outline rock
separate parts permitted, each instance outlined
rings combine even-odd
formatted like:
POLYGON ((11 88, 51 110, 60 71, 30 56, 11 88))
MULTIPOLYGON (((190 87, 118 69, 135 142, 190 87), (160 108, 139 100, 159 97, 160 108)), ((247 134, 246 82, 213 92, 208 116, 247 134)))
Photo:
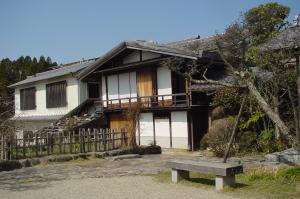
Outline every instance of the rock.
POLYGON ((19 160, 19 161, 23 168, 24 167, 31 167, 31 163, 30 163, 29 159, 21 159, 23 160, 19 160))
POLYGON ((152 145, 148 146, 139 146, 138 148, 134 149, 134 153, 141 154, 139 155, 154 154, 161 154, 162 150, 160 146, 156 145, 152 145))
POLYGON ((71 155, 59 155, 55 156, 51 156, 46 158, 48 162, 64 162, 73 160, 73 156, 71 155))
POLYGON ((125 154, 127 155, 123 155, 115 156, 111 158, 113 161, 126 159, 130 159, 141 158, 142 156, 138 154, 125 154))
POLYGON ((300 153, 296 150, 293 148, 291 148, 280 152, 276 152, 271 154, 268 154, 265 156, 269 161, 278 162, 290 164, 300 164, 300 153))
POLYGON ((0 163, 0 171, 8 171, 16 169, 18 169, 22 168, 22 164, 18 161, 14 160, 1 160, 0 163))

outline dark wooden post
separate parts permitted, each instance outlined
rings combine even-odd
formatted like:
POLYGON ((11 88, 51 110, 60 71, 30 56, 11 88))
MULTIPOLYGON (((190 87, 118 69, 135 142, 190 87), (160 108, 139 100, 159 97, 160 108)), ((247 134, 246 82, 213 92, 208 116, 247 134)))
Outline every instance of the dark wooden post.
POLYGON ((104 150, 105 152, 107 148, 106 143, 107 145, 106 140, 106 135, 107 129, 103 129, 103 142, 104 150))
POLYGON ((25 153, 26 147, 26 139, 24 135, 24 131, 23 134, 23 158, 26 158, 26 151, 25 153))
POLYGON ((94 133, 94 151, 97 152, 97 133, 95 127, 93 131, 94 133))
POLYGON ((62 151, 62 138, 61 140, 62 136, 62 134, 60 131, 58 134, 59 138, 58 136, 59 142, 59 152, 61 155, 62 151))
POLYGON ((47 133, 47 141, 46 139, 47 143, 46 142, 47 145, 47 154, 49 157, 50 153, 50 136, 48 132, 47 133))
POLYGON ((16 145, 15 146, 16 156, 15 156, 17 160, 18 158, 18 138, 16 134, 15 139, 16 145))
POLYGON ((69 131, 68 139, 69 141, 69 153, 72 153, 72 142, 71 131, 69 131))
POLYGON ((38 149, 39 151, 38 146, 39 146, 38 143, 38 136, 36 132, 35 134, 35 154, 38 158, 38 149))
POLYGON ((82 141, 82 132, 80 128, 79 130, 79 141, 80 149, 80 153, 84 152, 83 151, 83 147, 82 144, 83 146, 82 141))
POLYGON ((111 131, 112 139, 112 149, 115 149, 115 133, 116 129, 112 129, 111 131))
POLYGON ((223 161, 223 163, 226 163, 227 159, 229 155, 230 149, 234 140, 236 134, 239 121, 242 114, 242 111, 246 103, 248 94, 245 93, 243 97, 243 99, 240 107, 239 112, 234 125, 231 137, 230 136, 230 140, 227 147, 223 161))

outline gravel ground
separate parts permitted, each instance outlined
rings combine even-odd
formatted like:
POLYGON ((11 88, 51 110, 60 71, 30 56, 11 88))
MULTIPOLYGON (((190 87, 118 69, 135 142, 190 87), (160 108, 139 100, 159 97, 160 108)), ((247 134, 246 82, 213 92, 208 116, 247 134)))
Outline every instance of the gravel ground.
MULTIPOLYGON (((145 174, 154 174, 168 169, 164 166, 167 160, 179 157, 183 157, 197 159, 208 159, 196 153, 177 153, 169 152, 162 155, 146 155, 141 158, 112 161, 113 160, 94 159, 87 161, 75 161, 64 163, 58 163, 43 165, 6 172, 0 172, 0 199, 12 198, 13 199, 45 198, 49 199, 54 198, 107 198, 111 199, 116 198, 120 199, 125 198, 149 198, 153 199, 160 198, 194 198, 213 199, 217 198, 228 199, 233 197, 219 193, 212 189, 190 187, 182 184, 158 183, 155 179, 145 174)), ((264 160, 257 158, 244 158, 242 161, 245 166, 250 165, 254 165, 265 164, 264 160)), ((230 161, 235 162, 241 161, 239 158, 231 158, 230 161)), ((208 158, 212 161, 218 161, 221 159, 212 158, 208 158)))
POLYGON ((93 199, 115 199, 113 198, 122 199, 165 199, 169 198, 176 199, 192 199, 190 198, 201 199, 232 199, 234 198, 217 192, 212 189, 207 190, 203 188, 189 187, 181 184, 161 183, 156 182, 151 176, 124 176, 123 177, 95 178, 73 179, 52 182, 46 187, 21 191, 10 191, 0 190, 0 196, 4 199, 30 199, 35 198, 44 199, 63 199, 67 198, 78 199, 84 198, 93 199))

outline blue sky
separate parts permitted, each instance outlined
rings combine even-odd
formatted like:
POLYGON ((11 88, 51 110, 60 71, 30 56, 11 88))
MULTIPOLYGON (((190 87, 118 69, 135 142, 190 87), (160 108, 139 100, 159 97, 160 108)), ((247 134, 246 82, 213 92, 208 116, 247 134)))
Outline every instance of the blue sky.
MULTIPOLYGON (((165 42, 183 39, 197 36, 206 37, 222 31, 227 26, 239 17, 242 12, 261 3, 271 2, 267 0, 147 0, 102 0, 17 0, 0 0, 0 59, 5 58, 15 59, 22 55, 37 56, 43 55, 48 56, 59 63, 65 63, 79 60, 83 58, 87 59, 100 56, 120 42, 124 40, 136 39, 155 40, 159 42, 165 42)), ((291 7, 290 21, 295 15, 300 13, 300 0, 279 0, 278 2, 291 7)))

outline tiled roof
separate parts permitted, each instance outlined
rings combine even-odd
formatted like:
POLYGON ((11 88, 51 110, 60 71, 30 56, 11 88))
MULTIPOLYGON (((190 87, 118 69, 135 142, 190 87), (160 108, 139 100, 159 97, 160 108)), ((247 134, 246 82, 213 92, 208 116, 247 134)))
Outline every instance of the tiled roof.
POLYGON ((56 77, 63 76, 68 74, 75 73, 87 67, 92 64, 97 60, 95 59, 91 59, 93 60, 78 62, 71 65, 63 66, 59 68, 35 74, 34 76, 30 76, 26 78, 26 79, 16 83, 9 86, 11 88, 22 85, 39 81, 47 79, 55 78, 56 77))

